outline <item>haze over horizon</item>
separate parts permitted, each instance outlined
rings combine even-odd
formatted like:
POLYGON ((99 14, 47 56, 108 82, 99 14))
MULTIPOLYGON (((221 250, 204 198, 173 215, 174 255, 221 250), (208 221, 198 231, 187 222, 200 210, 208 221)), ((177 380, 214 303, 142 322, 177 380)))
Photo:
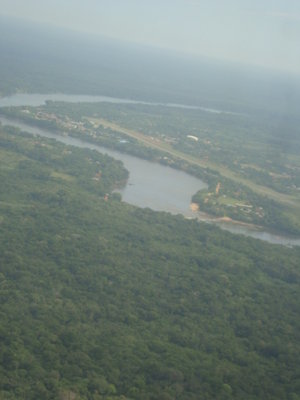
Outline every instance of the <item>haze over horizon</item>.
POLYGON ((133 0, 114 0, 110 2, 90 0, 83 2, 77 0, 72 2, 72 7, 69 0, 57 0, 40 2, 29 0, 25 3, 19 0, 0 0, 1 15, 18 18, 26 20, 108 37, 116 39, 178 51, 198 56, 203 56, 227 61, 259 66, 300 75, 300 53, 299 45, 300 39, 300 3, 293 0, 279 0, 271 1, 245 0, 242 4, 236 0, 231 0, 224 2, 213 0, 209 2, 202 0, 166 0, 160 3, 156 0, 152 2, 133 0))

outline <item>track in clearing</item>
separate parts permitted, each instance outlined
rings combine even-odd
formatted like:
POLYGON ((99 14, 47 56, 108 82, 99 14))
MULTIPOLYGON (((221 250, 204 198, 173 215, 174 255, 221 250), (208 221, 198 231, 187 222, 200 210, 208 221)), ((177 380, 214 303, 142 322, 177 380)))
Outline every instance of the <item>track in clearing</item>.
POLYGON ((136 139, 145 145, 165 152, 190 163, 205 168, 209 168, 218 172, 223 176, 247 186, 254 191, 262 195, 267 196, 272 199, 289 206, 295 207, 300 209, 300 204, 294 197, 277 192, 267 187, 256 184, 253 182, 241 177, 227 168, 207 161, 200 160, 197 158, 182 152, 173 148, 167 143, 159 139, 150 137, 142 133, 126 128, 107 120, 100 118, 86 118, 89 122, 105 128, 109 128, 115 131, 136 139))

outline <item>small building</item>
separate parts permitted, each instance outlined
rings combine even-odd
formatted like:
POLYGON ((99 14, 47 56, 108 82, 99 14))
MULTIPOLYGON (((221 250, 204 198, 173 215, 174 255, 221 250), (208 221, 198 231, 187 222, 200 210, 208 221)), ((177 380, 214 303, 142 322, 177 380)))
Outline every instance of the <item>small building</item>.
POLYGON ((197 141, 199 140, 198 137, 191 135, 187 135, 187 138, 192 140, 197 141))

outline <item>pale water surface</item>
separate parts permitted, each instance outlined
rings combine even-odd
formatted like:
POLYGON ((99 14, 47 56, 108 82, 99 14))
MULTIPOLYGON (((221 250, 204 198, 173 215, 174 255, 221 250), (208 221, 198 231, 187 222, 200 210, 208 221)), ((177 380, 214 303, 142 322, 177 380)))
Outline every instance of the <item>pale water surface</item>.
POLYGON ((58 94, 60 93, 52 94, 23 94, 22 93, 0 98, 0 107, 13 106, 40 106, 45 104, 47 100, 54 101, 58 101, 76 103, 92 103, 103 102, 117 104, 139 104, 151 106, 162 106, 174 108, 179 108, 195 110, 217 114, 223 114, 240 115, 239 113, 204 107, 195 106, 182 104, 168 103, 147 102, 123 98, 118 98, 106 96, 77 95, 58 94))
MULTIPOLYGON (((181 214, 190 218, 197 218, 202 221, 212 223, 210 219, 196 213, 192 213, 189 208, 192 196, 200 189, 207 187, 205 183, 200 180, 181 171, 112 150, 87 142, 67 136, 67 137, 55 134, 50 131, 36 127, 14 120, 0 117, 0 122, 4 125, 11 125, 28 132, 32 134, 54 139, 68 145, 72 145, 77 147, 93 149, 111 156, 123 162, 130 175, 127 185, 121 192, 123 201, 141 207, 148 207, 157 211, 164 211, 176 214, 181 214)), ((218 226, 233 233, 242 234, 272 243, 290 246, 300 245, 300 239, 297 239, 251 228, 234 224, 216 222, 218 226)))

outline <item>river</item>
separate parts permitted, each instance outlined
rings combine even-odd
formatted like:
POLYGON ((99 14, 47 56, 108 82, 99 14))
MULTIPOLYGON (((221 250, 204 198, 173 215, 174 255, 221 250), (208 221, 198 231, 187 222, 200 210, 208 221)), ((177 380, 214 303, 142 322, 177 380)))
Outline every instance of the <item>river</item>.
POLYGON ((163 211, 191 216, 192 214, 189 210, 189 206, 192 195, 199 190, 208 187, 205 183, 198 179, 181 171, 156 163, 150 162, 127 154, 112 150, 68 136, 61 136, 47 130, 32 126, 22 122, 2 117, 0 117, 0 122, 4 125, 11 125, 32 134, 54 139, 68 145, 96 150, 102 153, 106 153, 114 158, 122 161, 125 167, 130 173, 127 185, 120 192, 124 201, 137 206, 151 208, 157 211, 163 211))
MULTIPOLYGON (((0 117, 0 120, 3 125, 11 125, 33 134, 57 140, 65 144, 83 148, 93 149, 111 156, 122 161, 130 174, 128 182, 125 188, 120 191, 123 201, 141 207, 148 207, 157 211, 164 211, 176 214, 181 214, 189 218, 195 218, 208 223, 213 223, 224 229, 234 233, 253 237, 270 243, 288 246, 300 246, 300 239, 275 234, 264 230, 260 230, 253 227, 240 225, 226 222, 216 222, 199 213, 192 212, 189 207, 192 195, 201 189, 208 186, 199 179, 180 171, 155 163, 112 150, 68 136, 61 136, 47 130, 36 127, 14 120, 0 117)), ((38 99, 34 97, 31 104, 38 99)), ((91 96, 79 96, 85 98, 91 96)), ((0 98, 0 106, 2 105, 0 98)))
POLYGON ((0 107, 15 106, 40 106, 45 104, 47 100, 76 103, 84 102, 95 103, 101 102, 117 104, 138 104, 150 106, 162 106, 166 107, 196 110, 215 114, 219 114, 242 115, 239 113, 217 109, 183 104, 169 103, 148 102, 123 98, 118 98, 106 96, 77 95, 70 95, 57 93, 55 94, 29 94, 22 93, 0 98, 0 107))

